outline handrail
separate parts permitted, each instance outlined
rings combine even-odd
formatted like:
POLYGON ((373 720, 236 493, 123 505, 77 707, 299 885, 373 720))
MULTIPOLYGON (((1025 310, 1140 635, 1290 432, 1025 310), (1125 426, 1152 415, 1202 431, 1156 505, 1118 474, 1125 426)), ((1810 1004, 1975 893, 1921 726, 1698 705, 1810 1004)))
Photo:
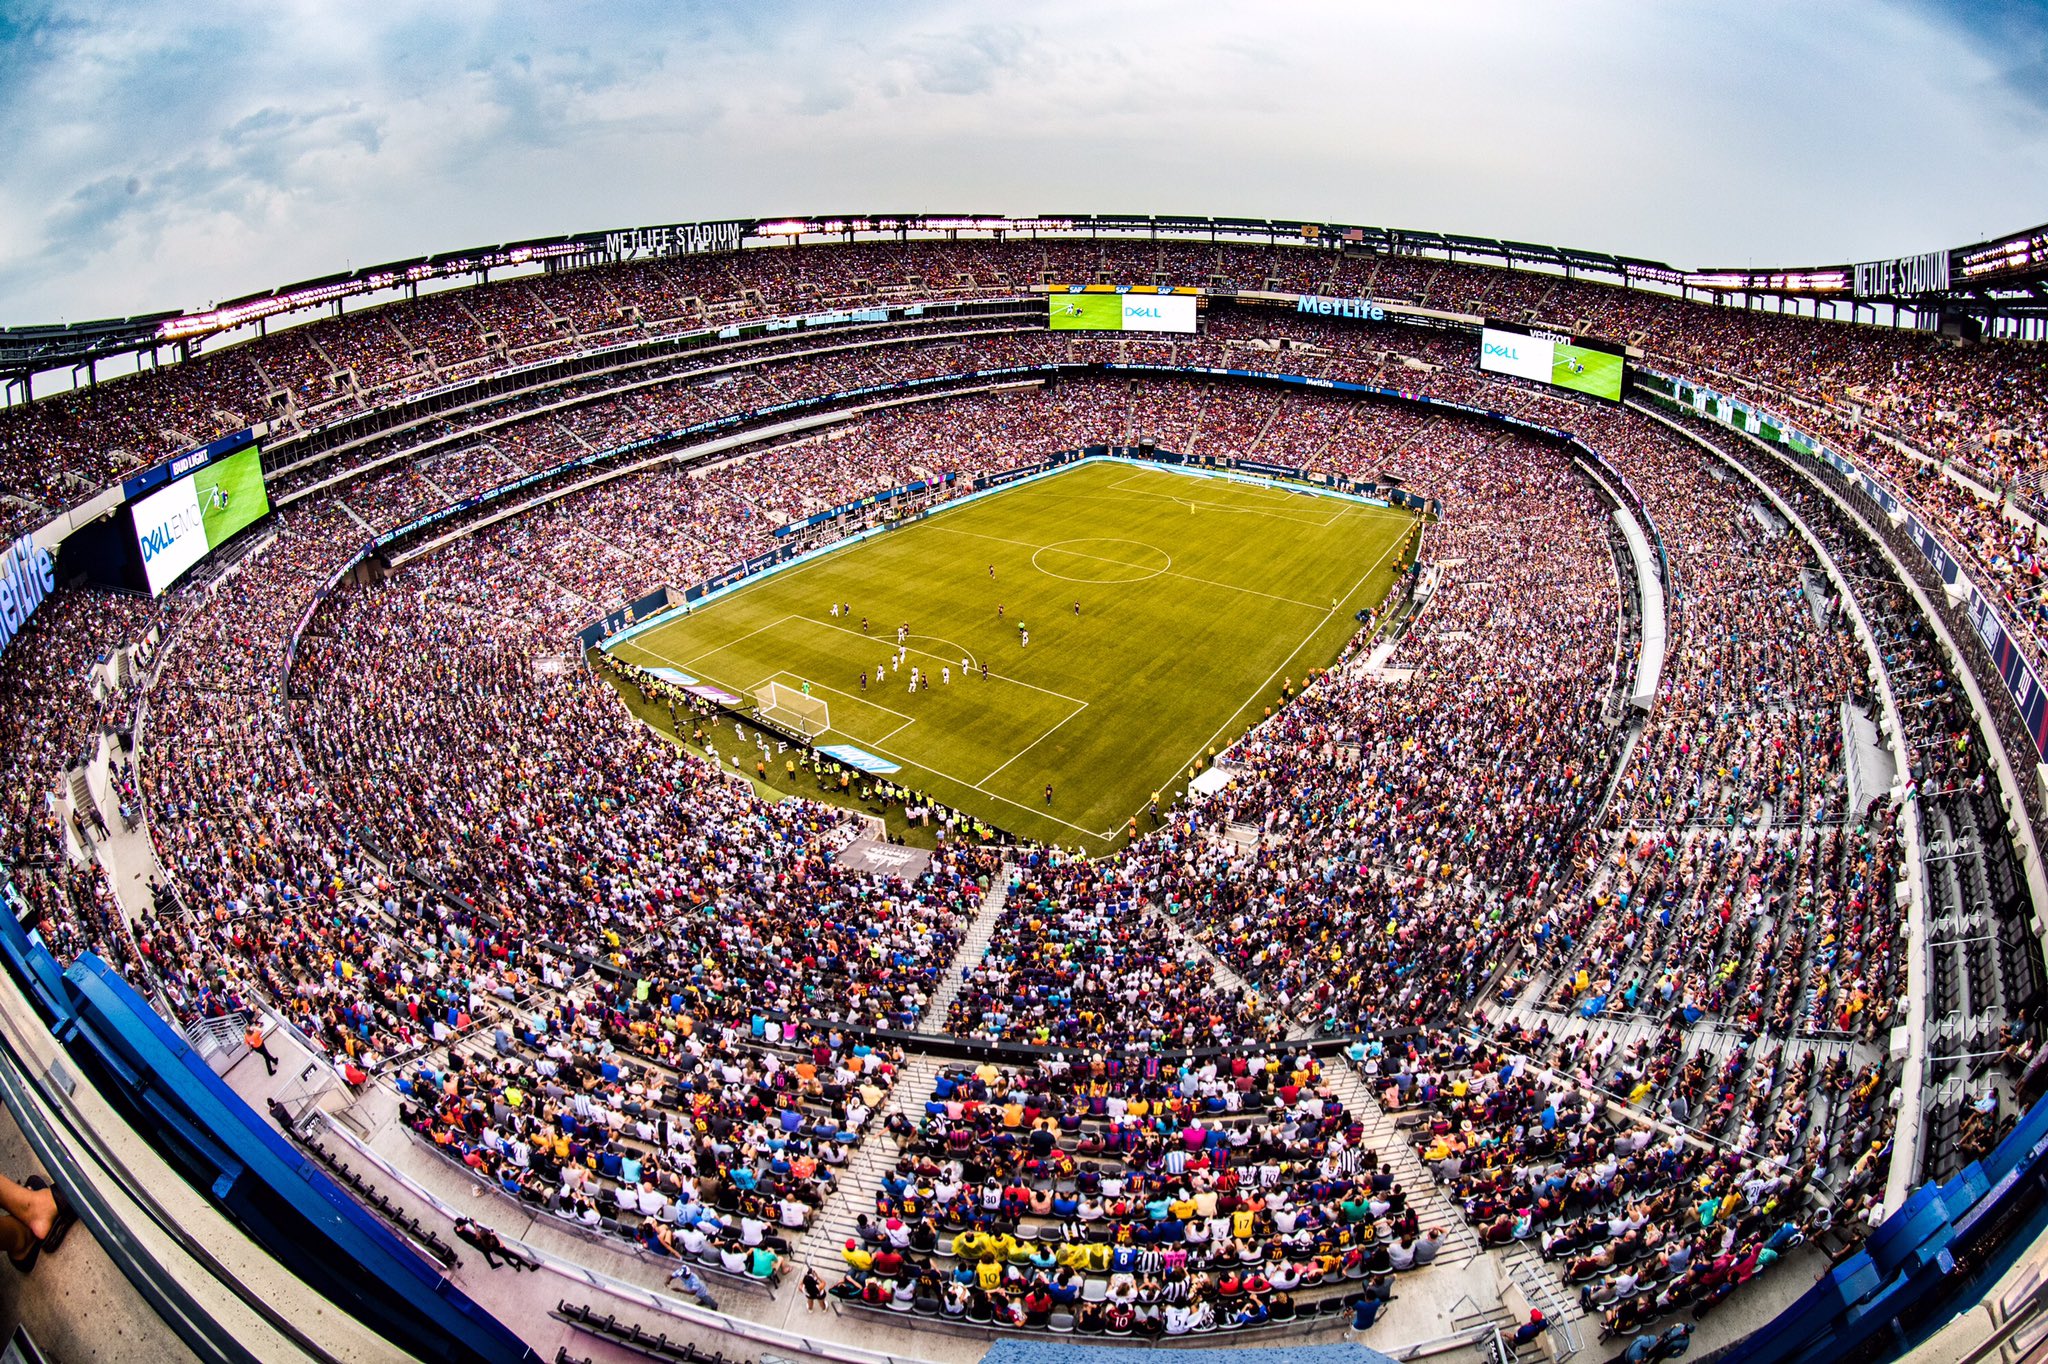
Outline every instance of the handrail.
MULTIPOLYGON (((79 1082, 58 1058, 45 1065, 32 1062, 16 1032, 15 1004, 0 1004, 0 1095, 36 1157, 75 1206, 82 1223, 116 1267, 171 1330, 200 1358, 225 1364, 259 1364, 259 1357, 225 1328, 194 1290, 199 1287, 156 1256, 120 1216, 112 1196, 117 1195, 141 1210, 150 1225, 206 1272, 207 1276, 309 1358, 328 1364, 344 1364, 199 1240, 100 1136, 75 1096, 79 1082)), ((0 988, 14 991, 12 978, 0 988)))
MULTIPOLYGON (((278 480, 338 457, 353 448, 398 436, 416 426, 444 422, 453 415, 493 408, 558 388, 612 378, 623 382, 496 418, 376 457, 348 472, 295 489, 278 499, 281 506, 346 478, 374 470, 397 459, 475 437, 477 433, 598 402, 640 389, 685 382, 738 369, 816 356, 969 337, 1013 335, 1031 329, 1019 327, 921 331, 924 322, 957 323, 1016 315, 997 312, 965 312, 954 314, 923 314, 878 324, 856 324, 825 331, 797 333, 839 343, 792 350, 752 351, 785 339, 776 331, 728 344, 690 347, 678 344, 707 334, 689 333, 637 341, 632 349, 664 347, 649 355, 595 368, 574 367, 610 358, 611 348, 575 352, 507 370, 498 370, 434 390, 404 395, 404 403, 356 412, 344 419, 289 436, 273 448, 283 451, 327 433, 386 413, 405 418, 307 453, 304 458, 269 471, 278 480), (713 360, 730 352, 739 358, 645 378, 632 378, 630 373, 658 366, 713 360), (459 397, 470 399, 447 407, 428 406, 433 399, 459 397), (533 379, 525 387, 507 387, 508 380, 533 379), (483 390, 472 396, 460 392, 468 388, 483 390)), ((986 299, 995 309, 1018 300, 986 299)), ((747 323, 747 328, 766 327, 776 318, 747 323)))
POLYGON ((1693 408, 1697 416, 1761 441, 1746 425, 1752 417, 1799 437, 1796 442, 1780 436, 1779 446, 1826 466, 1865 492, 1906 529, 1920 553, 1944 583, 1945 589, 1969 610, 1978 633, 1994 651, 1999 643, 2011 644, 2018 657, 2011 667, 2021 678, 2004 675, 2005 661, 2000 659, 2001 681, 2029 728, 2037 761, 2048 760, 2048 717, 2029 719, 2024 709, 2030 698, 2037 706, 2048 690, 2043 686, 2041 669, 2048 666, 2048 644, 2028 621, 2023 630, 2036 648, 2034 659, 2018 648, 2010 621, 2010 602, 2001 582, 1967 546, 1958 550, 1954 532, 1943 519, 1921 512, 1919 504, 1876 473, 1845 456, 1768 409, 1724 395, 1690 379, 1651 370, 1647 371, 1663 388, 1651 385, 1650 391, 1685 408, 1676 395, 1679 385, 1692 390, 1716 413, 1693 408), (1992 585, 1988 593, 1963 568, 1967 566, 1992 585))
MULTIPOLYGON (((1533 1059, 1504 1040, 1467 1025, 1458 1025, 1457 1030, 1476 1040, 1500 1049, 1527 1068, 1551 1082, 1597 1097, 1610 1107, 1650 1126, 1710 1151, 1733 1156, 1743 1156, 1782 1171, 1797 1167, 1798 1160, 1766 1155, 1754 1150, 1744 1153, 1721 1137, 1673 1118, 1649 1112, 1620 1093, 1598 1083, 1562 1073, 1533 1059)), ((1817 1171, 1810 1182, 1831 1198, 1834 1194, 1833 1185, 1817 1171)))

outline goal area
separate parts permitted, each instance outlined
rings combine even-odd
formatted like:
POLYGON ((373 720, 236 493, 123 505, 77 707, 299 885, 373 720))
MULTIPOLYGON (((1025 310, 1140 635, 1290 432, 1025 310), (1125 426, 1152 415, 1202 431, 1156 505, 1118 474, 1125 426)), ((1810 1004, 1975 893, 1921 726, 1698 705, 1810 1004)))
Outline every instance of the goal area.
POLYGON ((797 732, 808 739, 826 731, 830 725, 829 708, 824 700, 806 694, 801 688, 772 681, 754 691, 757 716, 797 732))

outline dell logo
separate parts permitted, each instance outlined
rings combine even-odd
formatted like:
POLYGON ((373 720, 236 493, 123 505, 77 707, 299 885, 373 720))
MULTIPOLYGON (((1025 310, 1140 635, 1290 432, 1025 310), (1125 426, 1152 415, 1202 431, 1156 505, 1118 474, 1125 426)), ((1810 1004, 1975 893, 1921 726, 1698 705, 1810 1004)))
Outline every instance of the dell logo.
POLYGON ((1160 310, 1156 308, 1128 307, 1125 316, 1159 319, 1162 315, 1160 310))

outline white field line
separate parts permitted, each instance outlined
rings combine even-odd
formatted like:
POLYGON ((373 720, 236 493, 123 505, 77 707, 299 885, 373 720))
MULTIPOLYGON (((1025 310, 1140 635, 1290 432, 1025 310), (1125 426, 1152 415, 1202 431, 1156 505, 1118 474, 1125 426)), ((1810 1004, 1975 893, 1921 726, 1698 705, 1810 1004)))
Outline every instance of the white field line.
MULTIPOLYGON (((1274 494, 1290 502, 1301 497, 1319 497, 1325 495, 1313 486, 1262 485, 1228 480, 1231 484, 1253 495, 1274 494)), ((1398 517, 1405 518, 1414 514, 1397 507, 1377 507, 1342 499, 1331 499, 1337 503, 1339 517, 1354 514, 1369 518, 1398 517)), ((1107 491, 1122 490, 1133 484, 1143 484, 1176 477, 1171 468, 1134 470, 1107 487, 1107 491)), ((1195 499, 1218 510, 1271 516, 1283 520, 1303 520, 1254 506, 1234 507, 1226 503, 1195 499)), ((1139 495, 1186 503, 1192 500, 1177 494, 1131 487, 1139 495)), ((1069 494, 1076 497, 1101 496, 1097 494, 1069 494)))
POLYGON ((1086 709, 1088 703, 1084 702, 1078 707, 1046 730, 1029 744, 1019 750, 1008 759, 983 777, 977 785, 977 789, 985 789, 985 784, 1041 743, 1066 723, 1080 714, 1086 709))
POLYGON ((785 678, 794 678, 800 683, 808 682, 815 690, 827 691, 847 698, 863 705, 896 717, 908 723, 914 723, 916 718, 881 704, 867 695, 834 687, 786 670, 779 670, 749 689, 744 695, 751 696, 769 682, 785 678))
MULTIPOLYGON (((1290 653, 1212 735, 1196 748, 1190 762, 1198 761, 1213 741, 1230 728, 1249 706, 1256 703, 1259 695, 1269 689, 1272 680, 1288 667, 1306 644, 1321 628, 1320 623, 1317 628, 1308 632, 1290 653)), ((1327 623, 1400 545, 1401 541, 1392 541, 1379 558, 1354 582, 1352 586, 1324 616, 1323 624, 1327 623)), ((1182 765, 1173 769, 1176 774, 1182 769, 1182 765)))
MULTIPOLYGON (((972 782, 882 745, 915 722, 915 718, 838 688, 824 687, 836 694, 852 697, 887 713, 903 718, 906 722, 877 740, 864 740, 865 745, 881 756, 889 757, 961 787, 979 792, 990 799, 1092 838, 1109 839, 1121 830, 1123 824, 1115 824, 1108 830, 1090 830, 1033 805, 1018 801, 988 789, 984 784, 1027 753, 1089 705, 1086 701, 1012 677, 991 673, 990 680, 999 680, 1040 692, 1071 704, 1076 708, 978 782, 972 782)), ((1243 713, 1297 657, 1302 649, 1380 567, 1399 545, 1398 539, 1354 582, 1334 607, 1326 609, 1317 604, 1280 596, 1233 584, 1212 581, 1194 575, 1170 571, 1163 575, 1226 591, 1258 596, 1321 613, 1321 621, 1305 634, 1293 650, 1207 740, 1196 749, 1190 761, 1198 761, 1210 743, 1230 728, 1243 713)), ((888 648, 894 647, 891 637, 878 634, 865 634, 852 628, 792 613, 695 657, 705 658, 764 631, 794 620, 852 635, 888 648)), ((1387 517, 1412 518, 1412 513, 1394 508, 1378 508, 1346 503, 1328 520, 1314 524, 1326 527, 1345 517, 1356 516, 1368 519, 1387 517)), ((962 529, 934 521, 926 523, 933 528, 1037 551, 1046 547, 1034 543, 962 529)), ((1198 506, 1220 511, 1265 515, 1277 520, 1308 523, 1306 518, 1286 516, 1253 508, 1234 508, 1222 503, 1201 502, 1198 506)), ((686 669, 694 667, 694 662, 684 663, 635 639, 621 645, 686 669)), ((1116 489, 1133 480, 1144 481, 1147 473, 1169 478, 1169 471, 1147 471, 1133 472, 1109 488, 1116 489)), ((1189 504, 1191 513, 1198 509, 1197 504, 1186 498, 1148 490, 1139 495, 1189 504)), ((904 652, 948 663, 952 661, 949 657, 905 644, 904 652)), ((822 557, 776 578, 782 582, 826 559, 822 557)), ((1061 551, 1082 558, 1093 558, 1127 567, 1122 561, 1070 551, 1061 551)), ((1108 500, 1103 493, 1070 494, 1066 497, 1108 500)), ((1169 785, 1184 765, 1176 764, 1162 785, 1169 785)), ((951 646, 951 642, 933 636, 911 635, 910 639, 929 639, 951 646)), ((1270 489, 1291 498, 1297 490, 1270 489)), ((1302 489, 1298 495, 1314 495, 1314 489, 1302 489)), ((1142 813, 1146 806, 1142 803, 1132 815, 1142 813)), ((744 593, 736 593, 724 600, 733 600, 744 593)), ((962 656, 972 657, 971 651, 963 651, 962 656)), ((823 685, 813 681, 814 688, 823 685)))
MULTIPOLYGON (((1075 705, 1084 706, 1088 704, 1083 700, 1006 675, 991 672, 990 681, 998 680, 1037 691, 1075 705)), ((875 640, 888 646, 889 640, 874 636, 863 635, 844 626, 837 626, 803 617, 795 617, 811 624, 875 640)), ((905 652, 937 660, 943 665, 949 665, 955 660, 948 656, 905 647, 905 652)), ((931 636, 913 635, 909 638, 934 639, 951 645, 951 642, 931 636)), ((968 651, 962 649, 961 656, 971 657, 968 651)))
MULTIPOLYGON (((885 746, 886 742, 911 724, 916 722, 914 717, 907 717, 905 723, 878 739, 871 739, 837 730, 850 739, 857 740, 861 745, 879 756, 895 759, 907 767, 915 768, 955 784, 963 788, 980 792, 991 799, 1049 820, 1082 835, 1097 838, 1106 838, 1112 836, 1113 831, 1103 831, 1091 830, 1058 817, 1038 807, 1014 800, 999 793, 989 790, 979 782, 972 782, 937 768, 927 761, 891 749, 885 746)), ((631 647, 641 652, 668 662, 680 665, 678 660, 642 644, 638 640, 625 642, 620 648, 631 647)), ((1071 703, 1077 708, 1051 728, 1055 729, 1086 707, 1088 703, 1075 698, 1067 697, 1055 692, 1046 692, 1071 703)), ((1033 685, 992 673, 989 680, 1000 680, 1022 686, 1032 687, 1033 685)), ((732 688, 719 680, 708 675, 708 670, 699 670, 706 673, 704 680, 731 690, 732 688)), ((898 717, 904 714, 887 707, 876 707, 898 717)), ((1044 738, 1046 734, 1041 734, 1027 749, 1044 738)), ((843 695, 855 695, 831 688, 835 693, 843 695)), ((792 673, 780 673, 771 676, 797 676, 792 673)), ((993 772, 981 780, 985 782, 994 776, 993 772)), ((1046 689, 1033 687, 1034 690, 1046 691, 1046 689)), ((741 695, 749 694, 744 692, 734 692, 741 695)), ((819 624, 812 620, 811 624, 819 624)))

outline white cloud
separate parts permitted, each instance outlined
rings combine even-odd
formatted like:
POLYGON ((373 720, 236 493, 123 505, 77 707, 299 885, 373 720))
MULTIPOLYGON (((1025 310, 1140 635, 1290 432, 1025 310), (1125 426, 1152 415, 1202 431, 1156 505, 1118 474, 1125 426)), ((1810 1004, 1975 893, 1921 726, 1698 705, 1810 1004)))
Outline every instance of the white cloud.
POLYGON ((0 168, 0 322, 21 323, 189 306, 349 265, 557 231, 727 215, 894 210, 1176 211, 1318 218, 1463 231, 1665 257, 1681 264, 1804 263, 1920 250, 2038 221, 2048 169, 2048 110, 2022 77, 2041 56, 1999 27, 1916 6, 1515 3, 1085 4, 1070 0, 1000 10, 971 4, 522 7, 482 4, 85 6, 70 0, 24 19, 0 18, 0 131, 15 152, 0 168))

